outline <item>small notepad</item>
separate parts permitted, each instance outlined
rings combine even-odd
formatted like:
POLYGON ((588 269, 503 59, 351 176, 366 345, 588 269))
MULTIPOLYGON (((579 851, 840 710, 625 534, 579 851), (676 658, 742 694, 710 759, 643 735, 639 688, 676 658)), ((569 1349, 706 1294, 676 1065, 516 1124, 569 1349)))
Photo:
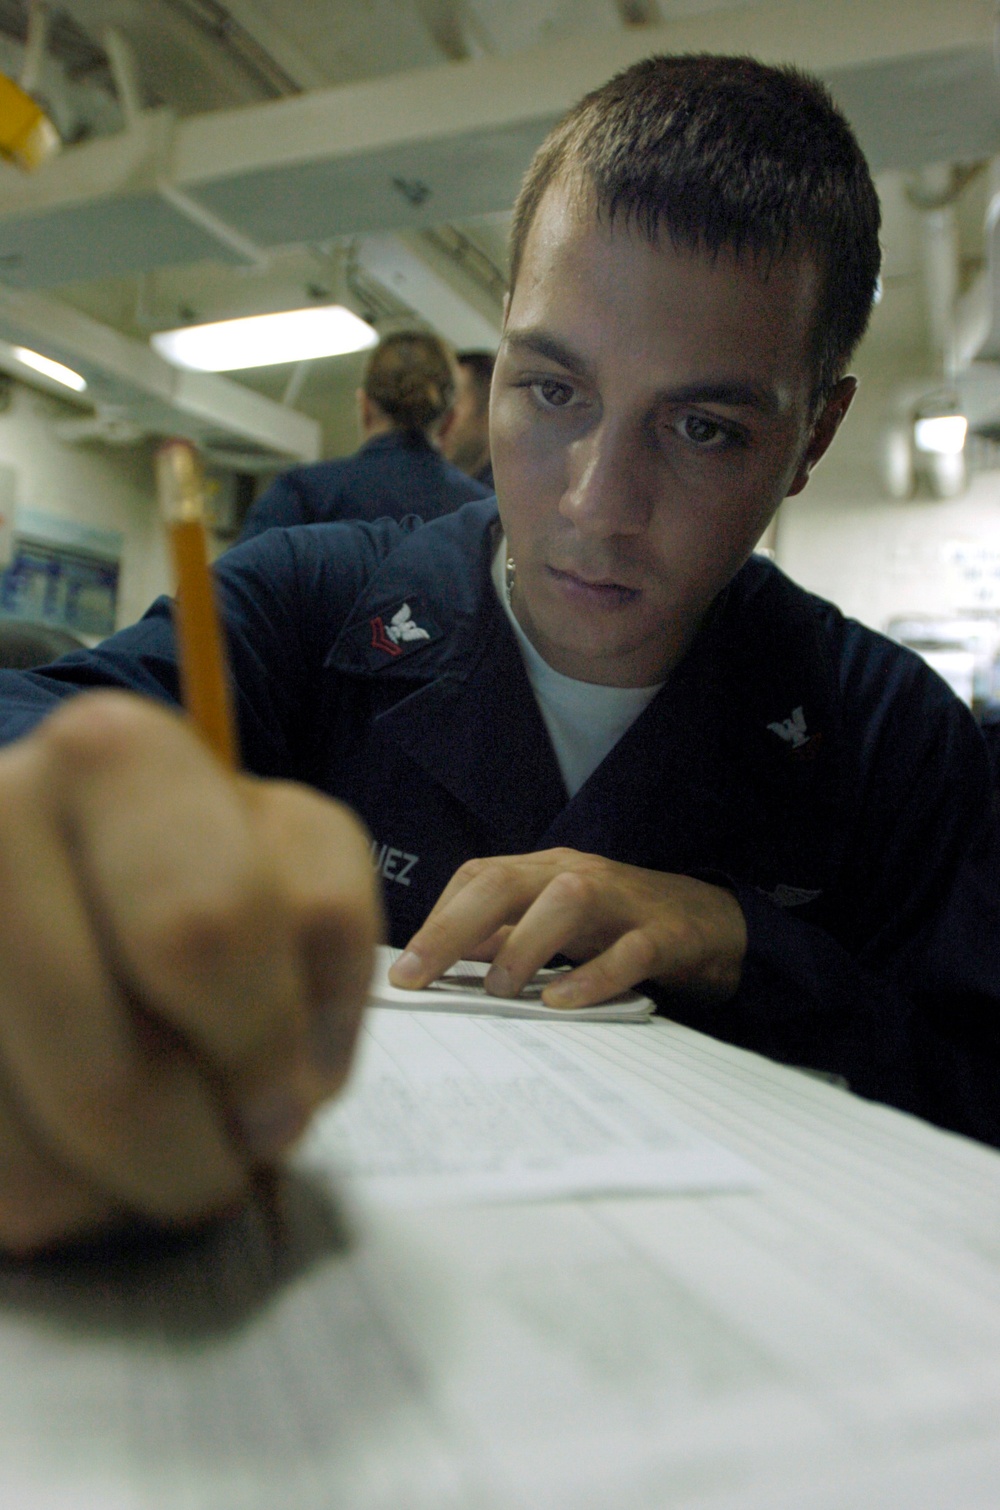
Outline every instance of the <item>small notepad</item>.
POLYGON ((578 1008, 555 1008, 546 1006, 541 999, 541 993, 550 981, 566 971, 567 967, 548 967, 540 970, 517 997, 495 996, 486 992, 483 983, 490 966, 486 963, 464 960, 459 961, 422 991, 397 988, 388 981, 388 970, 404 951, 387 946, 378 948, 375 970, 369 993, 369 1001, 376 1006, 537 1019, 591 1020, 607 1022, 648 1021, 655 1004, 646 996, 631 989, 596 1005, 578 1008))

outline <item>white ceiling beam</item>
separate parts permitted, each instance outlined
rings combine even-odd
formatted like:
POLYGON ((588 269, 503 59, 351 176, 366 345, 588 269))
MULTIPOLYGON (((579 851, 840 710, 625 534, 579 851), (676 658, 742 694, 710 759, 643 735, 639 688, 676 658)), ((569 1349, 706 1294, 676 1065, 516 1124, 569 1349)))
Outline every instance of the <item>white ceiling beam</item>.
POLYGON ((529 156, 552 122, 576 99, 616 70, 654 51, 748 51, 766 60, 795 62, 825 75, 851 115, 876 168, 991 154, 1000 135, 1000 113, 992 57, 994 10, 992 0, 907 0, 904 15, 869 0, 784 0, 717 10, 664 24, 611 31, 505 57, 482 57, 174 122, 166 112, 145 112, 132 132, 69 149, 31 176, 7 183, 0 201, 0 277, 11 284, 41 287, 211 258, 241 262, 234 240, 262 249, 441 224, 509 207, 529 156), (228 245, 190 217, 191 201, 230 232, 228 245), (164 201, 160 185, 172 184, 188 198, 187 214, 164 201))
POLYGON ((742 5, 667 23, 580 38, 506 57, 478 58, 432 70, 422 69, 233 112, 217 112, 187 120, 178 128, 175 163, 181 180, 191 184, 245 168, 250 158, 257 168, 290 166, 321 154, 345 157, 491 127, 497 129, 560 115, 582 95, 621 68, 655 52, 707 51, 751 54, 767 62, 793 62, 819 73, 969 48, 992 48, 995 8, 991 0, 907 0, 904 25, 897 10, 865 0, 783 0, 779 4, 742 5))

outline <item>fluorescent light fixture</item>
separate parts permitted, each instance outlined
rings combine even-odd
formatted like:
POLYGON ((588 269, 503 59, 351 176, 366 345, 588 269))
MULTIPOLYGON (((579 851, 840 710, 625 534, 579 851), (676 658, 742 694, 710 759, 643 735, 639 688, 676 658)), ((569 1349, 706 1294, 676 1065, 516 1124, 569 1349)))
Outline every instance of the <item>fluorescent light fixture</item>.
POLYGON ((224 371, 311 360, 359 351, 377 344, 378 336, 372 327, 343 306, 327 305, 179 328, 152 335, 151 345, 167 360, 177 366, 200 371, 224 371))
POLYGON ((942 455, 959 455, 964 447, 968 426, 967 418, 959 413, 921 418, 916 419, 914 430, 914 442, 919 451, 942 455))
POLYGON ((54 381, 80 393, 86 389, 88 383, 81 375, 64 365, 30 349, 15 345, 11 351, 17 361, 54 381))

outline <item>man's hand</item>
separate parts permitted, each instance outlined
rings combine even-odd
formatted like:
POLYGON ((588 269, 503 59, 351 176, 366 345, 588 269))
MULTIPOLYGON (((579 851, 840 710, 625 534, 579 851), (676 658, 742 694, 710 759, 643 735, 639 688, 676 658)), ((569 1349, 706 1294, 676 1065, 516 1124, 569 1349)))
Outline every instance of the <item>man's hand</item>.
POLYGON ((341 1085, 348 1070, 380 923, 367 837, 346 809, 299 786, 231 776, 178 715, 125 694, 96 693, 74 698, 29 736, 0 753, 0 1249, 22 1255, 137 1218, 188 1225, 238 1202, 257 1163, 272 1161, 297 1137, 318 1104, 341 1085))
POLYGON ((491 959, 485 989, 497 995, 516 995, 540 967, 558 953, 586 962, 546 988, 542 999, 550 1006, 579 1007, 596 1004, 646 979, 669 988, 723 1001, 736 993, 748 939, 743 914, 731 892, 689 877, 639 869, 566 848, 518 856, 472 860, 458 870, 391 973, 394 985, 420 989, 461 958, 491 959))

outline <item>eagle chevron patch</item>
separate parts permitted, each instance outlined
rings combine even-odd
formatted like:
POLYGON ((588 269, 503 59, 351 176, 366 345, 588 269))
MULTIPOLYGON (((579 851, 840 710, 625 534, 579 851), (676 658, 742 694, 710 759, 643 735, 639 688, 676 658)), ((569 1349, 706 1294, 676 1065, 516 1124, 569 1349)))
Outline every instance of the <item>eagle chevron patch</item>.
POLYGON ((387 607, 352 626, 348 636, 351 644, 370 670, 376 670, 391 666, 418 650, 425 648, 442 637, 442 632, 438 625, 423 612, 422 605, 418 597, 410 597, 387 607))

